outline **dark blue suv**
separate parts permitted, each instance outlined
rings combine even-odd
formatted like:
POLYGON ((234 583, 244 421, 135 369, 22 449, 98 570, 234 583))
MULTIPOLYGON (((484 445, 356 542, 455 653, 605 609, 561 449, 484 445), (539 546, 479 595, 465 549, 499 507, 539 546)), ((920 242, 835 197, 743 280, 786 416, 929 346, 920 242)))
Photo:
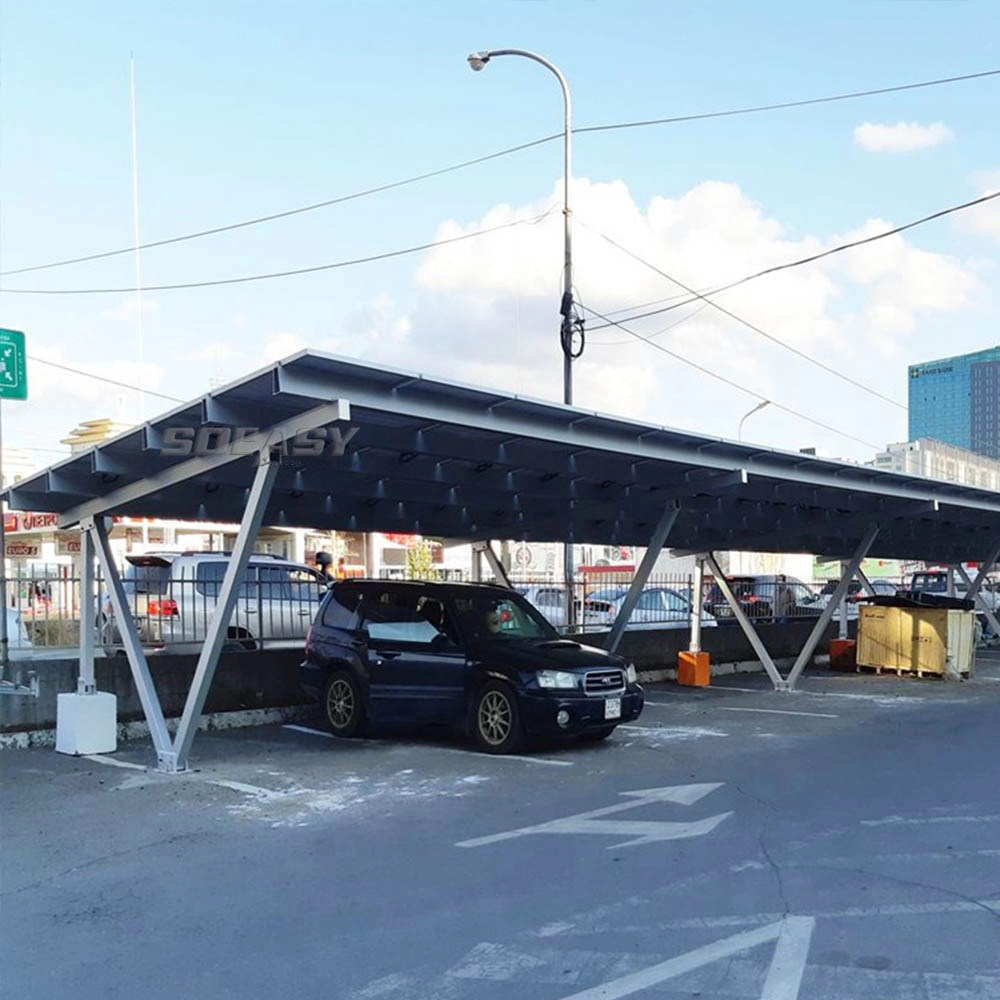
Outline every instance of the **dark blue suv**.
POLYGON ((520 595, 506 588, 488 585, 350 580, 334 584, 321 605, 307 639, 300 680, 305 691, 321 703, 334 734, 346 737, 362 735, 369 724, 448 724, 466 728, 483 751, 506 754, 517 749, 527 735, 571 735, 590 740, 606 739, 619 723, 637 718, 643 709, 643 691, 636 681, 635 668, 616 655, 565 639, 520 595))

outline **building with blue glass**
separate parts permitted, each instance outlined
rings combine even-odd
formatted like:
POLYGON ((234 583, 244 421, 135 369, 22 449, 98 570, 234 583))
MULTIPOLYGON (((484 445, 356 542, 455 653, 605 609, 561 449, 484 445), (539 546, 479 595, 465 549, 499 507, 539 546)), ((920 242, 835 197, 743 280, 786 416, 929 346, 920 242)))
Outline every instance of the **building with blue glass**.
POLYGON ((924 438, 932 438, 995 459, 1000 459, 1000 346, 978 352, 909 366, 909 440, 914 441, 924 438))

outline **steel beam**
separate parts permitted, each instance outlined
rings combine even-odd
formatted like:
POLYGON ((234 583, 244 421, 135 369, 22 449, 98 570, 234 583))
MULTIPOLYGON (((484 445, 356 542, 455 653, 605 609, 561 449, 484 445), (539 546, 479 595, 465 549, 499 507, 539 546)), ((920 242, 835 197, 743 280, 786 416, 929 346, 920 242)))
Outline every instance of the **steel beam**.
POLYGON ((704 559, 700 555, 696 559, 692 582, 692 607, 690 619, 690 634, 689 651, 693 653, 701 652, 701 623, 703 611, 704 585, 704 559))
POLYGON ((605 648, 611 652, 616 652, 629 620, 652 570, 678 517, 681 505, 675 500, 664 511, 654 529, 643 557, 636 571, 624 600, 617 614, 608 636, 605 648))
POLYGON ((784 682, 771 657, 751 622, 736 599, 712 551, 704 557, 713 574, 715 582, 719 587, 739 624, 762 664, 776 690, 783 690, 784 682))
POLYGON ((1000 637, 1000 622, 994 609, 987 604, 981 593, 981 581, 982 569, 975 582, 971 580, 963 565, 959 564, 955 567, 958 573, 968 586, 969 599, 973 600, 989 623, 995 636, 1000 637), (974 586, 979 583, 979 587, 974 586))
MULTIPOLYGON (((85 518, 81 523, 82 532, 90 534, 102 571, 133 678, 144 712, 160 768, 169 768, 174 758, 173 749, 161 706, 141 644, 134 619, 112 554, 103 518, 85 518)), ((85 627, 81 621, 81 631, 85 627)))
POLYGON ((474 560, 478 554, 484 557, 498 582, 506 588, 511 589, 511 584, 503 565, 492 546, 492 542, 488 540, 473 543, 474 560))
POLYGON ((190 749, 216 668, 221 651, 228 634, 229 622, 237 600, 239 588, 250 559, 271 490, 278 472, 279 460, 269 452, 260 452, 257 470, 232 554, 228 562, 216 604, 209 623, 174 744, 174 759, 161 769, 175 772, 185 770, 190 749))
POLYGON ((1000 558, 1000 543, 998 543, 990 551, 988 557, 981 565, 975 580, 971 585, 969 589, 969 593, 970 599, 974 599, 979 592, 989 573, 1000 558))
POLYGON ((835 610, 846 594, 851 580, 853 579, 879 532, 879 525, 873 524, 869 528, 847 566, 830 601, 817 621, 784 684, 780 690, 792 691, 830 621, 835 610))
POLYGON ((339 400, 321 405, 241 440, 239 450, 228 448, 219 453, 187 459, 111 492, 67 509, 59 517, 59 527, 70 526, 88 517, 95 517, 127 504, 134 504, 145 497, 202 475, 227 464, 245 459, 252 453, 266 447, 276 438, 290 438, 300 433, 342 420, 350 419, 350 407, 346 400, 339 400))
POLYGON ((77 694, 91 694, 96 692, 95 663, 95 634, 97 615, 97 609, 94 592, 95 583, 94 564, 94 543, 90 531, 82 531, 81 534, 80 615, 79 658, 79 670, 77 684, 77 694))

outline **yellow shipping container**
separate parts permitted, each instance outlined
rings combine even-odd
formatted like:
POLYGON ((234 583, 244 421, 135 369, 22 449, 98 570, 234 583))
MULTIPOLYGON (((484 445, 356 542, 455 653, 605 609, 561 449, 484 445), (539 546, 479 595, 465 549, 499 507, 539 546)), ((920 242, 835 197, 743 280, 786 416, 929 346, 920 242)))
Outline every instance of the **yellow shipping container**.
POLYGON ((972 675, 974 648, 974 612, 939 608, 916 608, 861 605, 860 610, 857 655, 857 665, 904 673, 945 675, 949 673, 972 675))

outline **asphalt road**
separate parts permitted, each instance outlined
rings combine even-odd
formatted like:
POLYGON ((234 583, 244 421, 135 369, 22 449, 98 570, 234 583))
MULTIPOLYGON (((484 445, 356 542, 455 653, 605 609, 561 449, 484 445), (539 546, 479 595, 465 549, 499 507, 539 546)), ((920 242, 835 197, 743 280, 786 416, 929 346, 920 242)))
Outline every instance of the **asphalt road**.
POLYGON ((706 691, 652 686, 644 717, 599 746, 535 747, 516 759, 481 756, 446 736, 398 734, 363 742, 341 742, 308 727, 272 727, 199 735, 188 775, 164 777, 149 770, 151 748, 134 742, 106 760, 66 758, 46 749, 0 753, 0 996, 21 1000, 314 997, 353 1000, 609 1000, 614 997, 802 1000, 987 1000, 1000 997, 1000 802, 995 756, 1000 748, 1000 657, 992 658, 968 684, 820 674, 806 679, 806 693, 774 695, 757 676, 730 678, 706 691))

